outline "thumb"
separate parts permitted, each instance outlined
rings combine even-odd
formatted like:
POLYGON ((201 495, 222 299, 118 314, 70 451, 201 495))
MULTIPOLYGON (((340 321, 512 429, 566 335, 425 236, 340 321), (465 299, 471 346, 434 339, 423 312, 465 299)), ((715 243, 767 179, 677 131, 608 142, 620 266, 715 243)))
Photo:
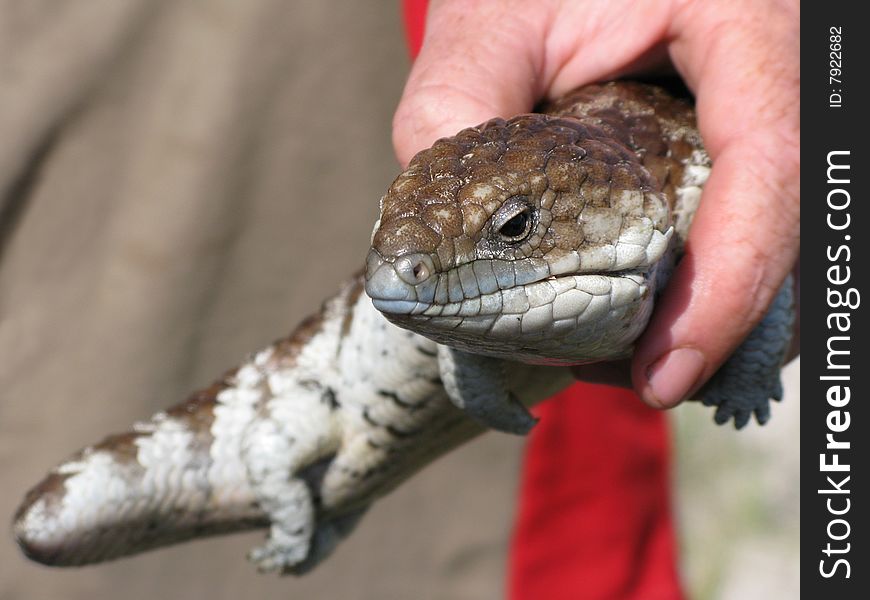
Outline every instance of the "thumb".
POLYGON ((545 19, 541 14, 529 14, 510 3, 470 3, 458 1, 439 2, 429 13, 426 33, 421 51, 411 71, 393 120, 393 144, 399 161, 404 167, 418 151, 430 146, 436 140, 497 116, 506 117, 530 110, 542 92, 539 75, 544 56, 545 19))

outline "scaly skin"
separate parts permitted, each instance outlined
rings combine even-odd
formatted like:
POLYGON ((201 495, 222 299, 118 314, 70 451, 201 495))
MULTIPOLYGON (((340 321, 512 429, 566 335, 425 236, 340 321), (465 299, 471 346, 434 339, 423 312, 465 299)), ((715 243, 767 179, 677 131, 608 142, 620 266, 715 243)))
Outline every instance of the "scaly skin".
POLYGON ((675 216, 692 214, 711 166, 695 127, 692 107, 650 86, 623 83, 582 88, 551 107, 552 115, 529 114, 506 121, 499 118, 441 141, 417 155, 385 195, 367 266, 367 292, 393 322, 468 352, 543 364, 572 364, 625 357, 649 318, 655 289, 665 280, 686 235, 688 222, 675 216), (504 236, 499 228, 524 212, 527 228, 517 236, 504 236))
MULTIPOLYGON (((236 370, 182 404, 80 452, 56 468, 29 493, 16 515, 12 530, 28 557, 49 565, 68 566, 99 562, 196 537, 270 526, 269 540, 249 555, 262 571, 304 573, 327 555, 369 505, 433 459, 484 431, 450 403, 440 378, 436 343, 390 324, 362 293, 362 276, 357 276, 289 338, 264 349, 236 370)), ((524 366, 512 372, 511 389, 529 405, 544 399, 571 382, 566 369, 524 366)))
MULTIPOLYGON (((656 290, 664 284, 680 251, 710 165, 700 144, 691 107, 655 88, 624 83, 584 88, 547 108, 556 116, 528 115, 507 121, 496 120, 441 141, 417 156, 386 194, 366 268, 288 338, 273 344, 186 402, 80 452, 54 470, 28 494, 15 517, 13 532, 27 556, 50 565, 76 565, 106 560, 195 537, 268 526, 268 539, 249 556, 261 570, 301 574, 319 563, 353 527, 368 505, 438 456, 491 427, 522 434, 534 424, 525 409, 568 385, 572 379, 564 365, 627 356, 650 315, 656 290)), ((717 420, 743 425, 754 411, 761 422, 768 416, 768 397, 777 397, 778 371, 788 340, 790 301, 787 285, 772 313, 705 391, 704 401, 718 405, 717 420)))

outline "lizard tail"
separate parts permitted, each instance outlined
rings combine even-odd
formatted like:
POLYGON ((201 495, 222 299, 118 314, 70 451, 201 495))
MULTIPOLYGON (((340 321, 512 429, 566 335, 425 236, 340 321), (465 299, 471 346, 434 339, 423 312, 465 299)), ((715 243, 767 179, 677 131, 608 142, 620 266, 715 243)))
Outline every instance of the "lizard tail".
POLYGON ((256 400, 232 385, 236 374, 229 374, 220 382, 196 394, 183 403, 133 427, 131 431, 110 437, 83 450, 56 468, 29 492, 14 517, 13 532, 24 553, 35 561, 52 566, 74 566, 107 560, 197 537, 268 526, 268 518, 256 502, 238 452, 243 430, 256 410, 256 400))

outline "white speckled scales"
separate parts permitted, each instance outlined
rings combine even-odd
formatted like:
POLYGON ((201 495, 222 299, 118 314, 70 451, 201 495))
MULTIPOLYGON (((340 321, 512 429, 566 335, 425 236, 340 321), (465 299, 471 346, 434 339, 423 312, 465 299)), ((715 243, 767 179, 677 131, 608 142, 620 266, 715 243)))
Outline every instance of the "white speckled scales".
MULTIPOLYGON (((33 559, 52 565, 76 565, 102 561, 195 537, 255 527, 270 527, 267 542, 249 555, 261 570, 299 573, 313 567, 345 536, 368 505, 434 458, 484 430, 449 403, 440 379, 436 343, 393 325, 371 306, 358 277, 323 306, 322 313, 303 324, 294 336, 260 352, 233 373, 185 403, 83 451, 58 467, 30 493, 15 518, 14 533, 25 552, 33 559)), ((529 405, 566 386, 570 378, 562 369, 522 367, 511 375, 511 389, 529 405)))

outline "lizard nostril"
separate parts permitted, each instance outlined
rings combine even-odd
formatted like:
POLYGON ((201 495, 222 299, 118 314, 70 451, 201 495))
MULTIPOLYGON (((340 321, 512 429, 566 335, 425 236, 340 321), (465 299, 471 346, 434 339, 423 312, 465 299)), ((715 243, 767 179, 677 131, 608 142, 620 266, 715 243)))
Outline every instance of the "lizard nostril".
POLYGON ((418 281, 422 281, 428 278, 429 274, 428 268, 421 262, 413 266, 412 271, 414 278, 418 281))
POLYGON ((433 266, 429 257, 425 255, 417 254, 418 255, 405 256, 398 259, 394 264, 396 272, 402 280, 411 285, 417 285, 424 282, 429 279, 433 272, 433 266))

